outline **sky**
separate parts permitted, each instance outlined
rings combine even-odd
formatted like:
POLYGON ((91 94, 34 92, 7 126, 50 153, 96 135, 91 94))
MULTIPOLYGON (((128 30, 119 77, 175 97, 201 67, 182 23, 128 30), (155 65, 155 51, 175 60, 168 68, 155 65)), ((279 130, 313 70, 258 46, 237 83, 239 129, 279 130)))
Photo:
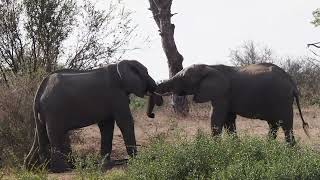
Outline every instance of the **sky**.
MULTIPOLYGON (((175 26, 175 40, 179 51, 184 57, 183 66, 185 67, 195 63, 214 64, 230 64, 229 58, 230 50, 239 47, 246 41, 251 40, 262 46, 266 46, 270 48, 274 51, 276 56, 282 57, 291 56, 295 57, 312 55, 305 46, 309 43, 320 41, 320 27, 316 28, 310 23, 313 18, 312 13, 316 8, 320 8, 320 0, 218 0, 203 0, 199 1, 181 0, 173 0, 172 13, 179 13, 172 17, 172 21, 175 26)), ((125 0, 123 2, 127 8, 135 12, 133 16, 133 21, 139 25, 138 31, 144 37, 149 37, 150 42, 143 44, 139 41, 131 46, 139 47, 140 49, 130 52, 125 56, 129 59, 137 59, 148 68, 150 75, 156 80, 167 79, 169 74, 168 72, 167 61, 161 45, 161 41, 157 27, 149 10, 149 0, 125 0)))

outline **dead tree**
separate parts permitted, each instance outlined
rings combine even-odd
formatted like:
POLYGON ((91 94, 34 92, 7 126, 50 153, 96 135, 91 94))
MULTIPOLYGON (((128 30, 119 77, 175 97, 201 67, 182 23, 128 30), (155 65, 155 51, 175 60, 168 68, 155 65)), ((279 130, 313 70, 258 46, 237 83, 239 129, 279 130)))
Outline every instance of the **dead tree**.
MULTIPOLYGON (((162 41, 162 47, 166 55, 169 69, 169 77, 173 76, 178 72, 183 69, 182 63, 183 61, 183 56, 179 53, 175 43, 174 36, 174 32, 175 26, 171 22, 171 17, 175 14, 171 14, 171 10, 172 0, 149 0, 150 5, 150 9, 152 12, 155 21, 159 29, 160 34, 162 41)), ((184 96, 179 96, 173 95, 172 99, 174 111, 182 115, 187 115, 189 110, 187 98, 184 96)))
MULTIPOLYGON (((318 57, 319 59, 320 55, 311 49, 310 47, 314 47, 318 49, 320 49, 320 42, 315 42, 317 43, 313 43, 307 44, 307 47, 311 53, 312 52, 316 57, 318 57)), ((312 61, 308 60, 318 67, 320 67, 320 60, 318 59, 312 58, 312 61)))

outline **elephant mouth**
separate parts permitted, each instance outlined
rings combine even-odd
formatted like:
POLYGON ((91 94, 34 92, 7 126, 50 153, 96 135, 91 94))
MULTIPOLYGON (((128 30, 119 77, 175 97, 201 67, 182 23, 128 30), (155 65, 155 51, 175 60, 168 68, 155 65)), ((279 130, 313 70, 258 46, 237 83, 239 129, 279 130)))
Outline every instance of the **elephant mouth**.
POLYGON ((184 96, 188 95, 187 92, 183 91, 177 93, 173 92, 168 92, 162 93, 155 91, 154 94, 161 96, 169 96, 174 94, 180 96, 184 96))
POLYGON ((176 94, 179 96, 186 96, 188 94, 184 91, 182 91, 176 94))

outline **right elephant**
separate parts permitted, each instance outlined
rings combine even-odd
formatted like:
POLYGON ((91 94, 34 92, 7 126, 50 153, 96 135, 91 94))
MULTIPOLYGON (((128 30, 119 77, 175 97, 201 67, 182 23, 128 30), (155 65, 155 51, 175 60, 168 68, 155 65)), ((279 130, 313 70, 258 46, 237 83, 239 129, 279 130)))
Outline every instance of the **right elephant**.
POLYGON ((224 125, 230 132, 236 132, 236 127, 235 120, 237 115, 249 118, 256 119, 266 120, 270 126, 269 136, 275 139, 279 125, 283 128, 286 141, 291 144, 295 143, 293 132, 293 101, 296 101, 305 132, 308 135, 307 129, 308 125, 303 118, 299 102, 299 93, 296 85, 289 75, 282 68, 270 63, 261 63, 259 64, 254 64, 243 67, 236 67, 221 65, 214 65, 196 64, 183 69, 171 78, 158 85, 155 93, 162 95, 166 95, 173 93, 181 96, 186 95, 194 95, 193 100, 197 103, 201 103, 211 101, 213 108, 211 119, 212 134, 217 135, 221 133, 224 125))

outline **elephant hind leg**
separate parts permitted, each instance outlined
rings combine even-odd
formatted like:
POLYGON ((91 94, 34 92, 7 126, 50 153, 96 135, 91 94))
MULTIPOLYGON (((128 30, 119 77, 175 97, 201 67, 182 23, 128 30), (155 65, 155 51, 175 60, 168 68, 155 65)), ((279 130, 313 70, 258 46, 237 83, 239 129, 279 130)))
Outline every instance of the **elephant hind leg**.
POLYGON ((271 139, 276 139, 277 135, 277 132, 279 128, 279 123, 275 122, 268 122, 269 128, 268 137, 271 139))
POLYGON ((49 141, 47 132, 46 127, 45 125, 38 123, 37 126, 38 127, 37 130, 38 138, 37 138, 39 146, 39 155, 40 161, 43 165, 43 163, 48 163, 49 159, 50 159, 49 154, 49 141))
POLYGON ((283 130, 285 135, 285 139, 287 143, 288 143, 292 146, 296 144, 295 139, 293 133, 293 110, 291 107, 288 112, 288 116, 285 118, 284 119, 282 123, 281 122, 281 126, 283 130))
POLYGON ((41 165, 45 165, 49 159, 48 151, 49 151, 48 147, 49 143, 45 125, 41 124, 40 122, 36 122, 36 126, 34 134, 34 141, 29 153, 28 154, 25 159, 24 164, 27 169, 30 170, 34 167, 37 166, 41 165))
POLYGON ((67 162, 68 160, 68 166, 73 169, 76 167, 74 166, 75 160, 72 155, 72 150, 71 146, 70 133, 67 133, 65 136, 63 144, 62 153, 63 154, 68 157, 67 162))
POLYGON ((70 169, 70 165, 66 162, 67 158, 67 154, 64 154, 66 149, 65 148, 65 141, 67 134, 66 132, 59 128, 49 128, 48 135, 51 147, 51 153, 50 170, 55 173, 65 172, 66 171, 70 169))
POLYGON ((234 113, 229 113, 227 119, 227 120, 224 125, 225 130, 229 133, 231 134, 235 134, 236 136, 236 121, 235 123, 236 118, 236 114, 234 113))
POLYGON ((289 126, 287 125, 283 125, 282 127, 284 131, 285 137, 286 142, 290 144, 292 146, 294 146, 296 142, 295 143, 295 138, 293 134, 293 129, 291 125, 291 128, 289 124, 289 126))

